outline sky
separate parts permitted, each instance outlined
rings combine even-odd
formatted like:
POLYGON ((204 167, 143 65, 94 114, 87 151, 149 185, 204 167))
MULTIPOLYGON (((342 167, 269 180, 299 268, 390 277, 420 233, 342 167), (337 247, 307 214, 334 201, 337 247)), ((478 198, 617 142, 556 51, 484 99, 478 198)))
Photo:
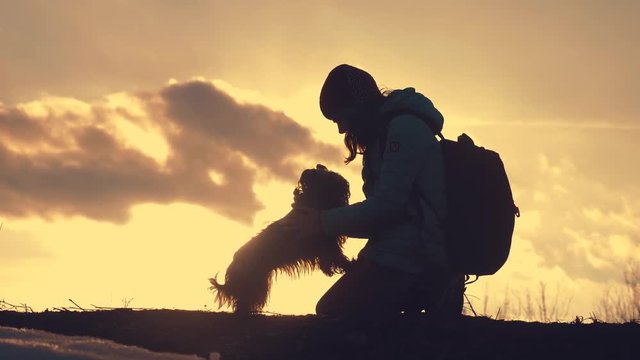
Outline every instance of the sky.
MULTIPOLYGON (((595 312, 604 293, 621 284, 624 265, 640 261, 640 167, 638 162, 640 126, 640 24, 635 20, 640 9, 638 1, 393 1, 195 1, 33 1, 0 0, 0 222, 0 298, 40 309, 70 305, 68 298, 82 305, 152 307, 191 309, 216 309, 207 279, 224 271, 236 250, 262 229, 288 212, 299 172, 320 162, 346 176, 352 187, 352 202, 362 200, 359 160, 344 166, 345 148, 334 124, 322 118, 317 99, 326 74, 337 64, 348 63, 368 70, 385 89, 412 87, 430 98, 445 117, 444 135, 453 138, 465 131, 480 145, 501 153, 522 218, 517 219, 510 259, 501 271, 470 286, 467 291, 475 306, 494 316, 509 298, 513 317, 521 316, 514 307, 528 297, 539 300, 543 283, 547 299, 558 299, 568 318, 595 312)), ((336 279, 317 273, 294 280, 279 278, 266 311, 288 314, 313 313, 316 301, 336 279)), ((347 242, 347 252, 354 256, 365 243, 357 238, 347 242)))

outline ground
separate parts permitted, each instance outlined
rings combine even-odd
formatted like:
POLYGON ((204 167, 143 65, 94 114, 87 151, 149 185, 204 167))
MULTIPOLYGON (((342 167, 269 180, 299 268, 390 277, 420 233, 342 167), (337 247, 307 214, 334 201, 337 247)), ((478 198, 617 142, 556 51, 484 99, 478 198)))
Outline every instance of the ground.
POLYGON ((385 320, 372 318, 365 322, 353 322, 319 318, 315 316, 269 316, 261 315, 237 316, 233 314, 199 311, 118 309, 114 310, 77 312, 69 311, 51 311, 39 313, 0 311, 0 326, 38 329, 66 335, 87 335, 112 340, 121 344, 134 345, 155 351, 194 354, 208 358, 212 352, 219 352, 223 360, 244 359, 546 359, 637 359, 638 351, 635 346, 640 339, 640 323, 619 324, 591 323, 531 323, 516 321, 498 321, 482 317, 464 317, 456 322, 436 322, 423 315, 402 316, 385 320))

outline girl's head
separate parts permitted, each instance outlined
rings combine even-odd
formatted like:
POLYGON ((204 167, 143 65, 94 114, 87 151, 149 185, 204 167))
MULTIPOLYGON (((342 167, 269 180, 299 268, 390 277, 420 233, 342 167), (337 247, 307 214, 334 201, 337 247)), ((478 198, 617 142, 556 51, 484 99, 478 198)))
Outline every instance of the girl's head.
POLYGON ((385 97, 379 89, 373 77, 365 71, 349 65, 343 64, 334 68, 329 74, 323 85, 320 96, 320 108, 324 116, 337 124, 339 132, 345 135, 345 144, 350 153, 346 160, 346 164, 355 159, 356 155, 363 152, 366 148, 368 142, 375 136, 376 128, 374 123, 377 118, 377 110, 384 101, 385 97))

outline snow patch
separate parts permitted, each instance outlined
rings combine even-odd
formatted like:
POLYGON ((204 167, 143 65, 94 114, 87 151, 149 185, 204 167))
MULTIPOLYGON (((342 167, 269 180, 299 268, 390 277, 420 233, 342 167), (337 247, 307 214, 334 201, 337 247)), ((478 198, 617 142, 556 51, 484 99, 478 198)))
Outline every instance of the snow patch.
POLYGON ((0 326, 0 359, 26 359, 85 360, 106 360, 125 359, 148 360, 202 360, 202 358, 194 355, 186 355, 154 352, 138 347, 118 344, 112 341, 89 337, 71 336, 65 336, 38 330, 20 329, 0 326))

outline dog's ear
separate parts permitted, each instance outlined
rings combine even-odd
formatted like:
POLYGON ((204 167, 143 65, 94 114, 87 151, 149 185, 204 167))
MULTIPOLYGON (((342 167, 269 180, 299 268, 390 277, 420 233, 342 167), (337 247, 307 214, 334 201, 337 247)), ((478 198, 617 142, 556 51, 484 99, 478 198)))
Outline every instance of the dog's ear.
POLYGON ((344 206, 349 204, 350 192, 350 187, 349 183, 346 179, 336 172, 329 171, 323 176, 324 180, 323 181, 326 185, 325 193, 331 194, 332 207, 344 206))

